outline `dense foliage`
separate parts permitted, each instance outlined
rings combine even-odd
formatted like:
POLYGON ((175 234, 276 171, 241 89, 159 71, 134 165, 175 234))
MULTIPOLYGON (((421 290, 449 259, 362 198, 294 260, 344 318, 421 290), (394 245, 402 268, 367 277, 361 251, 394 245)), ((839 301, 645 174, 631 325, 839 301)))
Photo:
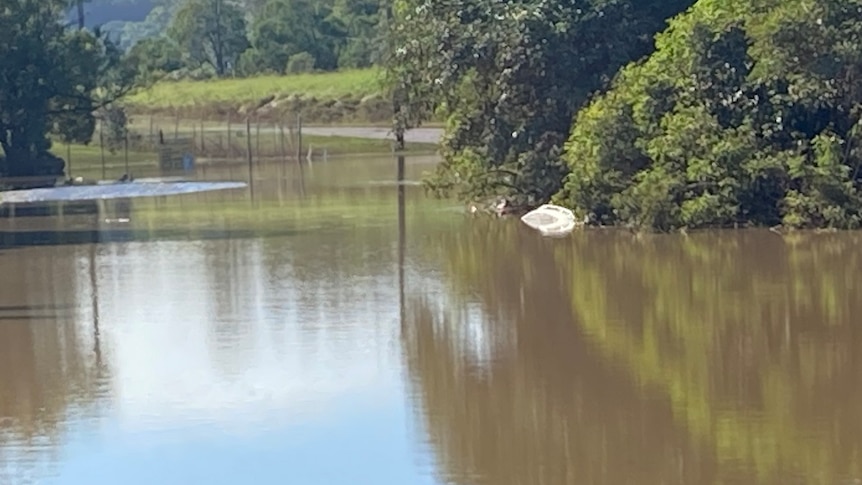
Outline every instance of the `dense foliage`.
MULTIPOLYGON (((442 163, 428 185, 437 192, 472 200, 501 195, 517 206, 532 206, 552 199, 597 222, 663 230, 744 224, 853 228, 862 225, 860 122, 862 53, 862 0, 586 0, 108 0, 16 0, 2 14, 3 91, 0 98, 3 148, 7 158, 33 161, 47 152, 49 131, 71 140, 83 140, 92 130, 92 110, 97 87, 125 84, 105 81, 120 55, 102 36, 73 28, 98 4, 153 4, 144 21, 127 23, 120 36, 144 81, 173 77, 237 76, 384 65, 395 114, 396 134, 435 116, 447 120, 442 163), (35 35, 34 25, 48 22, 43 35, 35 35), (23 44, 28 57, 14 55, 23 44)), ((28 161, 26 171, 42 171, 28 161)))
POLYGON ((445 160, 431 185, 442 194, 454 192, 465 198, 507 194, 516 204, 537 204, 558 191, 568 168, 559 156, 574 115, 594 92, 604 87, 620 67, 653 51, 653 35, 665 27, 665 19, 691 5, 691 0, 616 1, 602 0, 522 0, 503 2, 492 0, 397 0, 392 7, 388 61, 389 85, 393 90, 398 116, 396 128, 413 126, 437 110, 448 119, 448 131, 443 150, 445 160))
POLYGON ((156 63, 147 63, 151 78, 169 74, 174 77, 247 76, 259 74, 279 74, 312 71, 329 71, 341 68, 367 67, 377 62, 383 33, 382 3, 388 0, 94 0, 93 3, 122 2, 133 4, 154 2, 151 11, 141 22, 111 22, 110 30, 118 39, 120 45, 133 51, 140 57, 144 54, 162 60, 156 63))
POLYGON ((656 51, 648 60, 624 68, 610 91, 593 102, 577 116, 565 155, 571 170, 558 200, 601 222, 661 229, 730 225, 738 223, 800 227, 857 228, 862 223, 860 120, 862 57, 862 2, 855 0, 700 0, 690 13, 675 20, 670 29, 659 37, 656 51))
POLYGON ((66 141, 85 142, 90 140, 95 124, 95 111, 122 95, 132 85, 133 69, 127 69, 118 50, 100 34, 66 26, 62 19, 67 0, 6 0, 0 12, 0 133, 0 147, 3 155, 0 159, 0 175, 20 176, 63 173, 63 161, 49 153, 51 134, 66 141))
POLYGON ((490 0, 396 0, 392 8, 387 69, 396 109, 395 129, 414 127, 435 111, 448 119, 443 164, 429 183, 430 189, 468 199, 502 195, 517 205, 532 206, 552 199, 601 224, 620 224, 661 230, 744 224, 852 228, 862 225, 860 109, 862 62, 862 0, 700 0, 694 5, 684 1, 524 0, 501 2, 490 0))
POLYGON ((168 29, 168 35, 180 49, 184 59, 192 66, 207 66, 215 71, 218 76, 225 76, 236 63, 240 56, 248 47, 248 40, 245 35, 246 23, 240 6, 232 2, 221 0, 185 0, 174 15, 168 29))

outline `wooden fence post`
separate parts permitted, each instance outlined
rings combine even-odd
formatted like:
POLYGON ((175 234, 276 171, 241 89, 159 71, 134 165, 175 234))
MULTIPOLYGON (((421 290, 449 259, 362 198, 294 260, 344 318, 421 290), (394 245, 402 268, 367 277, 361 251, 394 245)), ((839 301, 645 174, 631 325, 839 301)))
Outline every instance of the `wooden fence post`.
POLYGON ((200 136, 201 140, 200 149, 202 154, 204 153, 206 149, 205 142, 205 137, 204 132, 205 134, 204 125, 204 117, 202 113, 200 116, 199 124, 200 128, 200 136))
POLYGON ((301 113, 297 113, 297 140, 296 155, 297 163, 301 165, 302 161, 302 120, 301 113))
POLYGON ((256 115, 256 128, 255 137, 256 135, 255 142, 255 152, 257 155, 259 161, 260 158, 261 151, 260 148, 260 120, 259 115, 256 115))
POLYGON ((285 143, 285 138, 283 121, 279 120, 278 125, 278 133, 282 158, 285 165, 287 161, 287 155, 285 143))
POLYGON ((248 167, 248 171, 250 194, 253 202, 254 198, 254 189, 253 166, 253 158, 251 148, 251 140, 250 136, 251 134, 250 117, 246 117, 246 132, 248 167))
POLYGON ((232 144, 231 137, 232 133, 231 124, 232 124, 231 119, 231 113, 232 112, 228 111, 227 122, 227 151, 228 157, 232 157, 232 144))

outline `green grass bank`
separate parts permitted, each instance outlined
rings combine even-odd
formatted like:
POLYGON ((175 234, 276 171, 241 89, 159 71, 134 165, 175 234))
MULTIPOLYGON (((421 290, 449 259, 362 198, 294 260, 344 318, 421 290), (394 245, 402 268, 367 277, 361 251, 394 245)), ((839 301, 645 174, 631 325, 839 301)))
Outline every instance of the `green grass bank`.
POLYGON ((133 115, 148 115, 179 118, 187 120, 224 120, 230 117, 236 120, 243 119, 251 112, 258 119, 275 122, 295 119, 297 114, 301 114, 304 122, 320 124, 365 124, 383 125, 391 122, 392 112, 390 103, 382 94, 381 80, 382 72, 375 68, 322 73, 201 80, 163 81, 130 96, 127 103, 133 115))

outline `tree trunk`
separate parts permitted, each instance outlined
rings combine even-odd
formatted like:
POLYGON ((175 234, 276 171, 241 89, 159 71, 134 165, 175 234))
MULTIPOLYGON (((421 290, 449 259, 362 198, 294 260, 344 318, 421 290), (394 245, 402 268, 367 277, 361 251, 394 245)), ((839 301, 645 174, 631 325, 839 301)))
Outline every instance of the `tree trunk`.
POLYGON ((221 17, 221 0, 216 0, 216 45, 213 46, 213 51, 216 58, 216 69, 219 77, 224 76, 225 72, 224 55, 223 49, 221 17))
POLYGON ((6 175, 10 177, 22 177, 31 175, 32 169, 32 157, 27 148, 14 144, 5 144, 4 142, 3 147, 6 157, 6 175))
MULTIPOLYGON (((5 155, 5 176, 14 177, 25 177, 43 175, 62 175, 65 168, 65 162, 46 150, 33 149, 30 143, 26 142, 16 143, 15 133, 10 137, 8 132, 0 137, 0 144, 5 155)), ((23 130, 19 130, 17 139, 26 141, 23 130)))
POLYGON ((85 26, 84 0, 77 0, 77 6, 78 24, 79 30, 84 30, 85 26))

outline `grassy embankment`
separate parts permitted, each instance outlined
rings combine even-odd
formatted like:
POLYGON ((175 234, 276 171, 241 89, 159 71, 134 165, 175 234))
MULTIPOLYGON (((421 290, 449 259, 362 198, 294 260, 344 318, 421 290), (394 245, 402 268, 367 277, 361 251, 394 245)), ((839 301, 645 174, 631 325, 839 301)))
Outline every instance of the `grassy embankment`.
MULTIPOLYGON (((263 76, 242 79, 190 80, 162 82, 128 97, 133 132, 146 136, 155 127, 155 134, 161 129, 168 139, 177 131, 181 137, 195 138, 198 156, 220 158, 244 158, 247 145, 241 125, 248 111, 268 99, 273 100, 268 106, 257 111, 253 123, 262 125, 263 131, 257 134, 257 126, 253 128, 251 145, 254 153, 262 157, 280 157, 285 152, 291 156, 295 154, 294 139, 287 135, 283 148, 275 127, 282 122, 286 131, 295 126, 296 115, 301 113, 303 121, 307 125, 322 124, 388 126, 391 121, 391 107, 381 94, 380 73, 376 68, 329 73, 282 76, 263 76), (206 130, 203 143, 200 139, 202 123, 206 130), (229 137, 227 121, 232 123, 229 137)), ((314 147, 314 156, 321 156, 324 148, 328 156, 391 153, 392 143, 388 140, 303 134, 303 147, 314 147)), ((77 170, 92 171, 101 169, 101 154, 97 142, 88 146, 72 146, 70 156, 73 173, 77 170)), ((158 155, 152 147, 133 142, 129 157, 130 168, 154 166, 158 155)), ((125 166, 123 152, 112 154, 105 150, 107 171, 112 174, 125 166)), ((421 143, 407 144, 408 152, 428 153, 434 150, 435 146, 421 143)), ((52 151, 67 159, 67 148, 57 143, 52 151)))
MULTIPOLYGON (((295 139, 289 133, 300 113, 305 125, 337 125, 388 126, 391 122, 391 107, 381 94, 380 71, 375 68, 328 73, 205 80, 164 81, 130 96, 127 101, 132 121, 132 131, 147 140, 150 134, 163 131, 167 140, 177 134, 181 137, 194 139, 196 153, 203 158, 245 158, 247 145, 242 124, 249 112, 268 99, 270 103, 254 112, 251 144, 253 153, 262 158, 294 157, 296 150, 295 139), (287 135, 280 138, 278 124, 282 125, 287 135)), ((327 156, 392 153, 392 142, 388 140, 302 134, 303 158, 309 146, 314 148, 314 155, 319 158, 325 150, 327 156)), ((53 151, 58 155, 71 160, 72 171, 100 171, 102 166, 100 149, 97 141, 89 146, 73 145, 69 154, 65 145, 56 144, 53 151)), ((132 142, 128 162, 131 168, 155 166, 157 155, 151 142, 132 142)), ((114 173, 124 168, 125 160, 122 151, 112 154, 105 150, 107 173, 114 173)), ((408 142, 407 151, 413 153, 434 152, 435 145, 408 142)))
POLYGON ((256 112, 257 117, 270 121, 292 119, 300 112, 305 122, 319 124, 389 125, 392 114, 390 103, 383 97, 380 83, 381 71, 373 68, 324 73, 203 80, 164 81, 129 97, 128 103, 133 114, 196 120, 223 120, 232 114, 235 121, 244 118, 249 111, 269 101, 270 105, 256 112))

